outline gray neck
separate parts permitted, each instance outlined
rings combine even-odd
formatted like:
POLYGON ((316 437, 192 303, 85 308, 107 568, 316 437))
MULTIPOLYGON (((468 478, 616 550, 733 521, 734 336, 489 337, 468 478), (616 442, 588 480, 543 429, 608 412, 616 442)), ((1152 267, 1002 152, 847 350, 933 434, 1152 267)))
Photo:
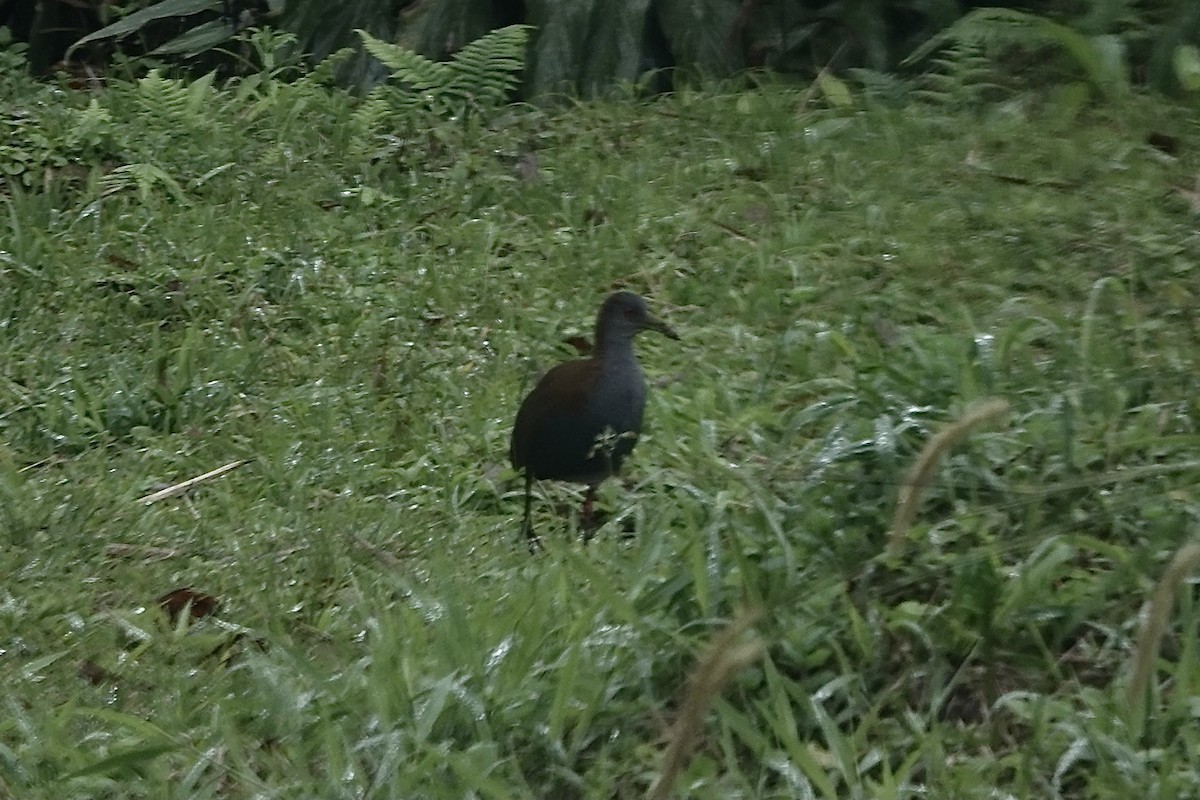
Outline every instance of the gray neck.
POLYGON ((611 336, 600 340, 597 352, 597 356, 603 360, 606 370, 611 365, 620 365, 625 366, 632 365, 635 369, 637 365, 632 336, 611 336))
POLYGON ((621 430, 640 430, 645 397, 645 385, 642 371, 636 359, 631 336, 620 336, 607 340, 597 354, 601 361, 601 373, 589 402, 593 409, 603 409, 604 422, 621 430))

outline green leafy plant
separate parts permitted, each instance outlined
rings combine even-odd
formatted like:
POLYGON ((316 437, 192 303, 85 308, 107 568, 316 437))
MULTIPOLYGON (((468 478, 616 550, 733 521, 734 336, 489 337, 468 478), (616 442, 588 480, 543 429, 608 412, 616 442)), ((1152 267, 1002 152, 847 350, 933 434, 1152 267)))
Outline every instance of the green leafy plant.
MULTIPOLYGON (((134 34, 145 35, 155 24, 198 16, 209 17, 167 41, 150 48, 149 55, 192 57, 213 49, 233 39, 246 24, 239 16, 244 13, 249 15, 250 11, 225 0, 162 0, 121 17, 116 21, 78 39, 67 51, 65 58, 69 60, 76 51, 83 46, 109 40, 119 41, 134 34)), ((256 8, 255 12, 265 11, 268 16, 277 15, 282 9, 282 0, 267 0, 262 9, 256 8)))
POLYGON ((117 148, 118 132, 109 112, 95 97, 85 107, 79 108, 68 105, 32 104, 11 111, 0 117, 0 129, 3 133, 0 149, 0 183, 32 189, 46 190, 77 179, 91 168, 108 159, 117 148))
POLYGON ((918 48, 903 63, 910 64, 921 61, 933 53, 950 45, 974 45, 958 51, 974 58, 981 46, 987 54, 995 56, 1007 51, 1023 51, 1050 50, 1065 54, 1082 73, 1088 85, 1099 94, 1111 99, 1126 95, 1130 87, 1124 47, 1120 39, 1112 35, 1088 36, 1069 26, 1035 14, 1004 8, 979 8, 968 13, 918 48))
POLYGON ((103 177, 100 182, 100 187, 103 197, 132 189, 136 191, 142 201, 146 203, 157 187, 162 187, 175 199, 182 202, 184 198, 181 186, 165 170, 152 164, 142 163, 134 163, 119 167, 103 177))
POLYGON ((6 87, 5 96, 12 96, 16 94, 17 85, 7 86, 11 83, 29 83, 28 79, 22 80, 26 75, 28 68, 28 44, 14 40, 11 29, 7 26, 0 26, 0 86, 6 87))
POLYGON ((524 64, 525 50, 531 28, 524 25, 513 25, 493 31, 469 44, 446 62, 435 62, 414 51, 375 38, 365 31, 358 31, 368 52, 388 68, 393 85, 377 90, 375 98, 384 96, 401 109, 423 108, 448 117, 464 116, 498 106, 503 103, 519 84, 524 64))
POLYGON ((213 96, 214 72, 190 82, 162 76, 158 70, 152 70, 137 82, 136 98, 147 118, 162 121, 165 129, 174 129, 182 133, 192 133, 198 128, 211 133, 215 119, 210 103, 213 96))
POLYGON ((915 96, 930 102, 952 107, 967 108, 974 107, 999 95, 1002 89, 995 60, 987 55, 985 46, 979 41, 962 40, 950 43, 930 60, 930 69, 919 80, 920 88, 914 91, 915 96))

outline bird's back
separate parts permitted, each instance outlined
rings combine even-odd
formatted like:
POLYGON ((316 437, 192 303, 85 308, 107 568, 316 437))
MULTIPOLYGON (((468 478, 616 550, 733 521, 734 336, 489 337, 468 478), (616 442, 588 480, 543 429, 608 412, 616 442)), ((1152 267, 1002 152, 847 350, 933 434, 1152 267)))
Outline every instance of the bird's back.
POLYGON ((526 469, 536 478, 596 483, 619 470, 621 463, 632 449, 642 425, 645 397, 644 381, 635 361, 632 366, 607 364, 595 358, 563 363, 547 372, 523 402, 517 414, 510 450, 510 458, 515 468, 526 469), (616 435, 610 442, 597 442, 608 431, 616 435))

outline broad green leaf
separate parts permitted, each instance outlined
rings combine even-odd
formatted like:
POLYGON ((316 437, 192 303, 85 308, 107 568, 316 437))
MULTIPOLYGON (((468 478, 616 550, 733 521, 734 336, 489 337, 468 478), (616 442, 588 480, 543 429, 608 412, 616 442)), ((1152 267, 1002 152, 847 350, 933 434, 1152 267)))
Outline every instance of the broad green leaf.
POLYGON ((68 50, 65 57, 68 61, 76 49, 85 44, 109 38, 120 38, 140 30, 148 24, 156 20, 172 17, 184 17, 205 11, 218 10, 223 7, 222 0, 162 0, 164 1, 133 13, 112 24, 79 39, 68 50))
POLYGON ((202 24, 167 42, 151 51, 150 55, 165 55, 180 54, 190 57, 211 49, 216 46, 233 38, 234 33, 230 26, 223 20, 214 20, 202 24))
POLYGON ((841 109, 853 108, 854 104, 853 96, 846 83, 835 76, 827 70, 823 70, 817 75, 816 82, 822 93, 833 107, 841 109))

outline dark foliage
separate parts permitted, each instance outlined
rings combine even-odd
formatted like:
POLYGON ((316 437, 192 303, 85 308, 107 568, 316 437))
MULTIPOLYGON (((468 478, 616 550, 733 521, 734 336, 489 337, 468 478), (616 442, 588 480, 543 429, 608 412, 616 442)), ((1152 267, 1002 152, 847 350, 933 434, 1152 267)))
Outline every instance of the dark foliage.
POLYGON ((1200 4, 1187 0, 1149 0, 1121 3, 1092 0, 985 4, 943 0, 838 0, 804 4, 794 0, 286 0, 132 0, 116 3, 46 0, 36 3, 10 1, 0 6, 0 25, 8 25, 17 41, 27 42, 29 67, 38 76, 64 70, 104 72, 116 55, 180 60, 196 70, 219 69, 226 74, 257 68, 249 50, 231 44, 242 30, 268 24, 296 35, 299 49, 315 63, 346 47, 355 54, 338 65, 337 76, 343 84, 364 91, 384 79, 385 71, 363 51, 353 32, 359 28, 382 40, 393 41, 431 58, 445 59, 492 29, 519 23, 534 26, 523 91, 527 97, 553 92, 597 94, 624 83, 658 92, 694 76, 723 78, 750 66, 806 80, 824 68, 892 71, 923 44, 978 7, 1005 8, 1042 16, 1090 38, 1105 36, 1127 65, 1133 82, 1169 90, 1177 87, 1173 56, 1180 47, 1200 42, 1200 4))

